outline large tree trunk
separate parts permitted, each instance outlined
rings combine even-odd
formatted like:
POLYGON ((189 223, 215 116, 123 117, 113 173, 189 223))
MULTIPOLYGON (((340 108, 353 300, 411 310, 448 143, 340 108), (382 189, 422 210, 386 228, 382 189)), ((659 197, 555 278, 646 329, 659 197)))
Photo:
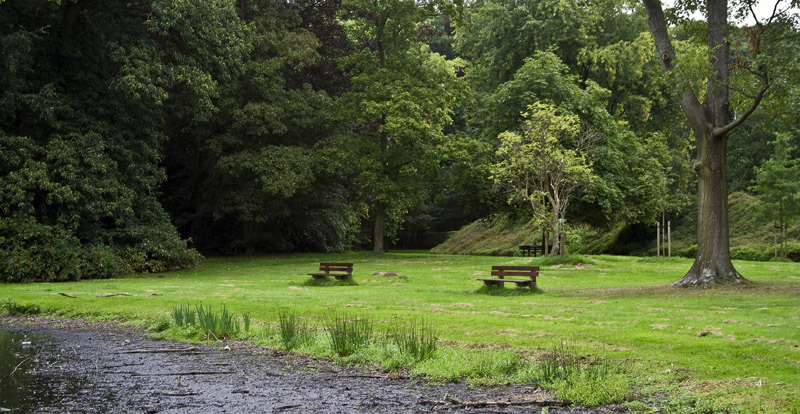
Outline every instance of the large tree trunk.
MULTIPOLYGON (((728 85, 730 72, 729 63, 730 48, 728 43, 727 14, 727 0, 706 0, 707 12, 709 47, 712 52, 711 62, 714 69, 707 82, 706 100, 702 105, 693 91, 688 87, 681 91, 680 105, 692 128, 696 141, 697 157, 692 166, 698 177, 698 249, 695 261, 686 275, 678 281, 674 282, 672 286, 706 286, 714 284, 742 283, 747 281, 736 271, 731 261, 729 243, 728 200, 726 176, 727 139, 731 130, 740 125, 755 108, 766 90, 766 85, 761 91, 754 105, 739 119, 729 123, 729 103, 730 99, 728 85)), ((643 0, 648 14, 648 20, 663 69, 668 72, 673 70, 676 58, 672 46, 662 8, 659 0, 643 0)))
POLYGON ((698 221, 697 228, 698 242, 697 255, 691 268, 685 276, 671 285, 678 287, 703 286, 715 284, 740 283, 745 281, 734 267, 731 261, 729 243, 728 202, 726 175, 726 153, 727 137, 719 137, 709 138, 708 133, 703 137, 697 137, 698 158, 693 165, 698 178, 698 221))
POLYGON ((373 251, 376 253, 384 253, 385 251, 384 243, 385 233, 385 205, 378 203, 375 207, 375 219, 373 247, 373 251))

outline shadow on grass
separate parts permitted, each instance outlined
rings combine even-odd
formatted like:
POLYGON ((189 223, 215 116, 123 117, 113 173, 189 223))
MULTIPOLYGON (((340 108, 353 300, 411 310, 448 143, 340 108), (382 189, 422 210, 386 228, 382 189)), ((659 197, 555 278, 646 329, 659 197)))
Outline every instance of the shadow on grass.
POLYGON ((490 286, 484 285, 474 292, 478 294, 484 294, 492 296, 525 296, 545 293, 537 287, 531 288, 523 287, 509 288, 494 286, 490 286))
POLYGON ((358 286, 358 283, 351 278, 341 280, 333 278, 328 277, 324 278, 319 278, 321 279, 312 278, 302 283, 302 286, 311 287, 326 287, 349 286, 358 286))

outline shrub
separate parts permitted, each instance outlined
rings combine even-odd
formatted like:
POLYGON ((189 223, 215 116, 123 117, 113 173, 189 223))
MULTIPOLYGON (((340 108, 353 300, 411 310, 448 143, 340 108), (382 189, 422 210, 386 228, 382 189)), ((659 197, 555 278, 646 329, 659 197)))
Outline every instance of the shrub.
POLYGON ((57 227, 40 224, 31 218, 16 218, 0 218, 0 276, 4 282, 26 282, 43 281, 48 282, 77 280, 81 276, 80 242, 77 238, 57 227))
POLYGON ((697 254, 697 244, 681 249, 677 252, 680 257, 691 258, 695 258, 697 254))
POLYGON ((768 250, 758 245, 748 245, 744 246, 738 246, 730 248, 731 258, 733 259, 755 261, 768 261, 771 256, 768 250))

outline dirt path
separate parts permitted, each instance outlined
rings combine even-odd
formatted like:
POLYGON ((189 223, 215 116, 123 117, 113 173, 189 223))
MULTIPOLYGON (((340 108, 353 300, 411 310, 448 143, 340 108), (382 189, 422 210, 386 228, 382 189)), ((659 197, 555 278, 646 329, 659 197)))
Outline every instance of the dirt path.
POLYGON ((411 378, 393 378, 381 372, 335 366, 323 361, 301 358, 239 342, 194 345, 149 339, 140 332, 112 324, 89 324, 84 321, 1 317, 0 329, 16 333, 33 353, 27 361, 23 361, 14 375, 23 376, 29 389, 46 386, 46 391, 27 396, 10 412, 153 413, 386 413, 451 412, 487 413, 539 413, 548 406, 548 413, 625 413, 617 406, 591 410, 558 406, 548 394, 535 388, 518 386, 510 387, 476 388, 460 384, 428 385, 411 378), (480 402, 511 402, 520 406, 480 406, 480 402))

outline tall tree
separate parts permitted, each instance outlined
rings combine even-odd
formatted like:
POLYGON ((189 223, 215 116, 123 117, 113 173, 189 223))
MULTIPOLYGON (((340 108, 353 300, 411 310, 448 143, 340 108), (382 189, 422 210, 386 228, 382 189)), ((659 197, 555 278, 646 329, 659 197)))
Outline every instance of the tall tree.
MULTIPOLYGON (((749 61, 731 59, 728 0, 706 0, 705 5, 705 31, 707 38, 709 72, 707 76, 704 96, 691 88, 691 72, 677 70, 678 61, 660 0, 643 0, 649 19, 649 24, 663 69, 676 75, 675 87, 680 97, 680 106, 690 125, 695 139, 696 159, 691 162, 698 179, 698 249, 696 258, 691 268, 683 278, 673 283, 674 286, 701 286, 726 283, 742 283, 746 281, 734 267, 731 261, 729 239, 727 173, 727 144, 730 133, 747 119, 761 103, 770 87, 769 69, 764 60, 759 58, 762 43, 770 33, 770 25, 776 22, 775 14, 763 23, 758 21, 749 32, 749 47, 752 57, 749 61), (731 119, 731 70, 738 65, 748 72, 756 85, 753 90, 743 95, 748 104, 731 119)), ((742 2, 746 9, 750 2, 742 2)))
POLYGON ((220 253, 307 250, 342 250, 350 247, 350 208, 341 201, 346 198, 337 182, 328 178, 314 145, 330 136, 330 108, 333 96, 348 87, 348 81, 332 62, 347 52, 346 35, 336 21, 334 2, 314 2, 306 0, 289 3, 270 0, 247 0, 239 3, 237 10, 249 29, 242 43, 251 49, 242 62, 242 72, 220 84, 220 97, 215 101, 218 111, 213 118, 191 123, 178 123, 181 127, 173 130, 167 146, 168 180, 164 200, 182 232, 193 239, 197 248, 220 253), (313 196, 326 188, 329 195, 323 198, 313 196))
POLYGON ((600 135, 591 131, 581 131, 580 119, 574 114, 559 115, 554 106, 537 102, 531 105, 523 115, 525 119, 519 132, 506 131, 500 135, 501 144, 496 154, 498 161, 492 166, 493 182, 509 193, 509 202, 529 202, 536 222, 543 226, 550 225, 554 249, 551 254, 564 254, 564 244, 559 240, 562 233, 561 226, 571 200, 581 188, 591 182, 594 177, 588 155, 600 135))
POLYGON ((416 25, 424 16, 419 4, 412 0, 352 0, 343 2, 346 12, 342 18, 358 51, 344 59, 342 63, 352 74, 352 90, 336 102, 343 130, 334 143, 336 151, 333 159, 340 164, 342 174, 351 174, 362 190, 374 222, 373 233, 373 251, 385 251, 384 240, 388 226, 398 221, 404 212, 426 200, 431 191, 425 177, 438 171, 444 125, 450 122, 450 114, 456 101, 464 92, 455 74, 453 64, 433 52, 421 40, 416 25))

